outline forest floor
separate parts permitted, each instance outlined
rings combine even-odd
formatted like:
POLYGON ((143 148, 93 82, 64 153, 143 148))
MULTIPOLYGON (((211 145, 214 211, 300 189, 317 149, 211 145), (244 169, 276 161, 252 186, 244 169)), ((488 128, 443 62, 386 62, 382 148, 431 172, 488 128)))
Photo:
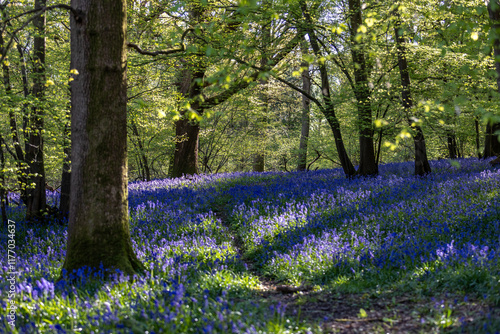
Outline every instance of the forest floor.
POLYGON ((421 296, 410 294, 401 294, 388 292, 375 297, 358 294, 336 293, 328 291, 303 291, 291 292, 295 287, 286 288, 282 285, 268 281, 263 283, 260 293, 261 298, 274 303, 278 302, 286 306, 286 316, 298 318, 308 323, 319 325, 324 333, 431 333, 436 332, 477 333, 479 328, 489 318, 500 320, 500 308, 492 308, 486 303, 480 300, 464 302, 457 302, 463 300, 463 296, 444 295, 439 297, 421 296), (460 319, 461 327, 456 327, 451 317, 460 319))
MULTIPOLYGON (((264 303, 282 305, 285 309, 285 316, 310 325, 324 333, 456 333, 479 333, 486 322, 495 326, 500 325, 500 307, 494 307, 478 297, 471 299, 459 294, 425 295, 416 293, 386 290, 387 291, 368 294, 339 292, 330 290, 319 290, 311 285, 303 285, 297 286, 285 284, 262 275, 251 260, 247 259, 245 263, 250 273, 259 279, 260 287, 253 296, 245 296, 248 302, 249 297, 259 304, 264 303)), ((219 207, 214 211, 222 224, 232 230, 224 209, 219 207)), ((235 232, 233 238, 233 243, 241 258, 245 259, 243 248, 243 242, 235 232)))

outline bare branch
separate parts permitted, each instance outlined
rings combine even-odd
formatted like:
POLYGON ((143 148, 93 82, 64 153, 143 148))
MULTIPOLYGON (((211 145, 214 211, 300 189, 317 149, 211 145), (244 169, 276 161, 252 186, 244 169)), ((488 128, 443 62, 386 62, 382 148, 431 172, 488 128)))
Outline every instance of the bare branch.
POLYGON ((194 30, 192 29, 188 29, 182 33, 181 42, 179 49, 164 50, 154 51, 149 51, 141 49, 139 46, 133 43, 127 43, 127 46, 136 50, 139 54, 152 56, 153 57, 160 55, 168 55, 177 53, 185 51, 185 46, 183 42, 188 32, 194 32, 194 30))

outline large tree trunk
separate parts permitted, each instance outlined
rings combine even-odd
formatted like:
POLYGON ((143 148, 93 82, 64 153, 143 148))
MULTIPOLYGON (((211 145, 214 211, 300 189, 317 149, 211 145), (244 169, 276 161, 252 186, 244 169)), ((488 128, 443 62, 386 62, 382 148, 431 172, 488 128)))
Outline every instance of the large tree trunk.
MULTIPOLYGON (((191 175, 199 173, 198 155, 199 133, 200 127, 198 121, 188 119, 187 110, 181 110, 183 117, 175 123, 176 137, 173 164, 172 168, 169 173, 171 177, 180 177, 184 175, 191 175)), ((197 81, 201 80, 205 74, 205 67, 193 65, 194 70, 187 68, 182 71, 182 80, 179 87, 180 94, 191 102, 191 109, 201 115, 203 112, 199 99, 201 92, 201 86, 197 81)))
POLYGON ((398 61, 398 65, 400 72, 402 87, 401 93, 402 97, 402 104, 406 114, 407 121, 414 131, 413 140, 414 140, 415 156, 415 175, 422 176, 429 174, 431 171, 427 156, 425 140, 422 128, 418 125, 414 124, 410 117, 411 111, 413 104, 410 87, 410 79, 404 43, 405 43, 403 35, 402 36, 401 25, 399 19, 399 14, 396 10, 395 14, 397 19, 395 26, 395 32, 397 48, 398 61))
MULTIPOLYGON (((491 35, 494 36, 493 44, 495 64, 495 67, 497 75, 497 91, 500 92, 500 61, 499 63, 500 55, 500 1, 496 0, 490 0, 488 6, 489 16, 492 23, 492 28, 495 32, 491 35)), ((494 135, 496 131, 500 130, 500 123, 496 122, 490 123, 489 121, 486 127, 485 142, 485 147, 483 157, 486 158, 500 155, 500 143, 498 139, 498 135, 494 135)))
POLYGON ((133 251, 129 229, 127 171, 127 103, 125 38, 126 34, 126 0, 105 1, 87 0, 72 0, 71 6, 82 11, 81 15, 71 18, 71 67, 79 72, 72 84, 72 118, 71 127, 72 149, 71 196, 66 259, 63 268, 69 273, 86 266, 95 269, 102 265, 104 269, 118 269, 127 274, 132 275, 145 269, 133 251))
POLYGON ((359 42, 356 38, 358 29, 362 24, 362 16, 360 0, 349 0, 350 21, 351 49, 352 60, 354 64, 355 94, 357 102, 360 151, 360 164, 357 173, 358 175, 369 176, 378 174, 378 167, 376 162, 373 139, 371 97, 370 89, 368 85, 368 71, 363 42, 359 42))
MULTIPOLYGON (((301 129, 301 133, 299 147, 298 161, 298 165, 297 169, 300 171, 306 170, 307 166, 307 156, 308 142, 310 126, 310 99, 304 95, 302 95, 302 110, 301 129)), ((306 60, 301 63, 301 68, 304 68, 301 75, 302 79, 302 88, 306 93, 311 94, 311 79, 309 71, 309 64, 306 60)), ((302 42, 302 52, 304 56, 307 52, 307 46, 302 42)))
MULTIPOLYGON (((179 177, 185 175, 191 175, 199 173, 198 153, 199 133, 200 128, 198 121, 188 119, 187 110, 181 110, 182 118, 175 123, 176 137, 175 144, 175 148, 172 168, 169 173, 171 177, 179 177)), ((200 82, 205 75, 206 65, 204 60, 197 56, 184 64, 184 68, 181 73, 181 79, 179 85, 179 92, 190 104, 192 110, 200 115, 204 114, 200 99, 202 88, 200 82)), ((200 23, 204 15, 204 11, 203 4, 194 2, 190 4, 189 15, 189 19, 193 26, 195 26, 200 23)), ((199 39, 191 38, 193 44, 199 43, 199 39)))
POLYGON ((175 150, 172 171, 171 169, 170 176, 173 177, 179 177, 185 175, 191 175, 199 173, 198 158, 199 130, 200 130, 199 123, 185 119, 181 119, 175 123, 176 131, 176 137, 175 150))
MULTIPOLYGON (((44 126, 44 113, 43 106, 45 90, 45 16, 44 14, 34 19, 33 22, 35 30, 33 62, 33 89, 32 93, 36 100, 35 104, 30 115, 29 134, 28 142, 26 146, 26 153, 25 157, 29 167, 29 185, 26 205, 27 209, 26 216, 28 221, 43 220, 44 214, 46 210, 45 173, 42 131, 44 126)), ((46 7, 46 0, 35 0, 35 8, 46 7)))
MULTIPOLYGON (((328 122, 332 130, 334 136, 337 152, 344 172, 347 177, 352 177, 356 172, 354 167, 349 157, 345 148, 340 129, 340 124, 336 116, 333 102, 331 98, 330 88, 327 69, 324 62, 319 62, 319 67, 321 79, 321 89, 324 105, 324 115, 328 122)), ((313 26, 313 22, 309 12, 308 11, 305 1, 300 1, 301 10, 306 22, 305 27, 305 31, 307 32, 311 46, 315 55, 318 59, 321 57, 321 53, 318 41, 313 26)))

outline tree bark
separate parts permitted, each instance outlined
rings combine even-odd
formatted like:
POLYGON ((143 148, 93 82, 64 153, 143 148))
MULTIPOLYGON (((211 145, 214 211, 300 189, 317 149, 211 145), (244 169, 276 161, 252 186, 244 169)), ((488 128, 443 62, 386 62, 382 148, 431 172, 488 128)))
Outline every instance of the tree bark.
POLYGON ((415 167, 414 174, 420 176, 424 176, 432 172, 431 171, 427 156, 425 140, 422 128, 418 125, 414 124, 410 118, 411 110, 413 106, 413 101, 411 96, 410 83, 410 78, 408 69, 408 65, 406 57, 405 42, 401 29, 399 14, 396 9, 395 14, 397 18, 395 26, 395 32, 397 48, 398 62, 400 73, 402 88, 401 92, 402 98, 402 104, 405 111, 407 120, 414 132, 413 136, 415 152, 415 167))
MULTIPOLYGON (((199 123, 195 120, 191 120, 187 118, 187 110, 182 110, 181 113, 183 117, 179 120, 175 122, 176 138, 174 155, 172 168, 170 172, 170 177, 180 177, 184 175, 191 175, 199 173, 198 155, 199 135, 200 128, 199 123)), ((203 78, 206 70, 204 66, 195 66, 201 64, 192 64, 193 69, 187 68, 182 71, 182 80, 179 88, 180 94, 191 102, 191 109, 201 115, 203 114, 203 108, 200 103, 199 98, 202 89, 197 81, 203 78)))
MULTIPOLYGON (((344 172, 347 177, 352 177, 356 172, 354 167, 349 157, 345 148, 340 129, 340 124, 336 116, 333 102, 331 98, 330 87, 327 68, 324 62, 319 62, 319 67, 321 79, 321 89, 324 105, 324 109, 322 110, 332 130, 334 136, 337 152, 344 172)), ((305 1, 301 0, 300 3, 302 13, 305 19, 305 30, 309 37, 309 41, 315 55, 318 59, 322 56, 316 34, 313 28, 313 22, 309 12, 308 11, 305 1)))
POLYGON ((376 163, 373 139, 372 122, 371 94, 368 84, 368 72, 366 58, 363 43, 358 41, 356 37, 359 28, 362 24, 362 16, 360 0, 349 0, 350 23, 351 47, 351 53, 354 66, 355 90, 355 94, 357 102, 360 151, 360 163, 357 174, 364 176, 372 176, 378 174, 378 167, 376 163))
MULTIPOLYGON (((26 162, 29 166, 28 184, 26 208, 26 217, 28 221, 43 220, 46 209, 45 174, 43 144, 42 132, 44 127, 44 108, 43 104, 45 97, 45 16, 43 13, 33 20, 33 24, 35 28, 33 63, 33 89, 32 94, 35 98, 35 105, 32 109, 29 120, 29 133, 25 156, 26 162)), ((46 0, 35 0, 35 8, 46 7, 46 0)))
MULTIPOLYGON (((299 147, 298 161, 298 165, 297 169, 300 171, 303 171, 307 169, 307 156, 308 142, 310 126, 310 99, 304 95, 302 95, 302 110, 301 129, 301 133, 299 147)), ((302 79, 302 88, 306 93, 311 94, 311 79, 309 71, 309 63, 305 60, 301 63, 302 73, 301 75, 302 79)), ((303 55, 307 54, 307 47, 304 40, 302 44, 302 53, 303 55)))
POLYGON ((184 119, 175 122, 176 132, 176 139, 173 166, 170 175, 172 177, 180 177, 184 175, 191 175, 199 173, 198 156, 199 135, 200 125, 196 122, 184 119))
POLYGON ((71 101, 72 119, 71 126, 72 150, 71 195, 67 247, 66 258, 62 270, 70 273, 83 267, 89 267, 95 270, 101 266, 105 269, 118 270, 130 275, 140 272, 145 269, 133 251, 129 229, 127 173, 127 133, 126 40, 126 0, 71 0, 71 6, 81 11, 80 15, 71 17, 71 67, 79 72, 72 84, 72 96, 71 101))

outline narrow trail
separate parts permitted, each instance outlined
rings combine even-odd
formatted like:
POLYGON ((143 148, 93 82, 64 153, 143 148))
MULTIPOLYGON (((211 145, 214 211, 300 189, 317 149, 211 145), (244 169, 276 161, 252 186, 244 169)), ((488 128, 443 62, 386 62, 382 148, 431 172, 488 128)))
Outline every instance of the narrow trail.
POLYGON ((244 243, 239 234, 235 231, 233 226, 231 225, 225 208, 218 207, 213 211, 217 219, 219 219, 222 225, 227 228, 231 235, 233 245, 237 252, 239 257, 246 267, 249 273, 258 278, 261 286, 260 292, 265 295, 276 294, 284 294, 293 293, 301 291, 308 291, 313 290, 309 287, 296 287, 282 284, 278 281, 274 280, 263 275, 256 267, 255 263, 246 258, 244 250, 244 243))
MULTIPOLYGON (((425 332, 428 328, 426 323, 432 322, 432 306, 436 300, 428 296, 421 296, 410 293, 398 293, 386 292, 378 296, 359 294, 340 293, 329 290, 315 290, 309 286, 290 286, 271 278, 264 276, 253 261, 245 256, 244 243, 242 239, 231 224, 226 208, 221 206, 211 209, 215 216, 230 234, 233 246, 248 272, 259 280, 259 288, 256 292, 255 298, 257 302, 264 301, 269 303, 285 305, 285 313, 287 317, 304 321, 317 328, 321 328, 321 333, 418 333, 425 332), (427 312, 427 317, 421 316, 427 312)), ((488 306, 483 302, 478 302, 474 304, 456 304, 457 296, 445 295, 438 298, 450 306, 455 301, 454 315, 461 317, 473 328, 474 320, 488 313, 488 306)), ((495 309, 494 314, 500 317, 500 309, 495 309)))

